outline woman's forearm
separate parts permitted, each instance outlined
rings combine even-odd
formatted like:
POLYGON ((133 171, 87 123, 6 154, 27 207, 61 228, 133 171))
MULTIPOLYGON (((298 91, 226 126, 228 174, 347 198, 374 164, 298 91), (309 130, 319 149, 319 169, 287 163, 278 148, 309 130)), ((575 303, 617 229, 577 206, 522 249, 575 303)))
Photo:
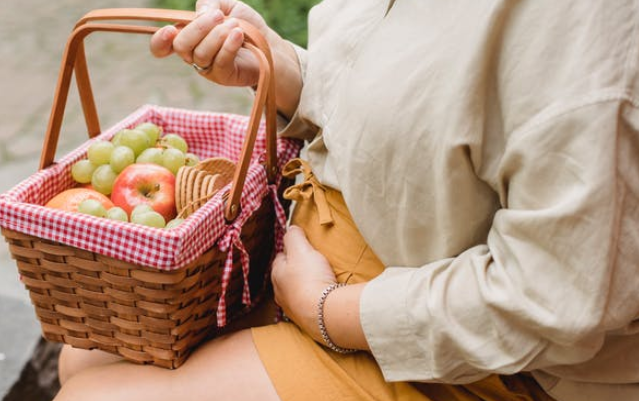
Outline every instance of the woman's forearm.
POLYGON ((299 105, 302 82, 301 70, 297 54, 291 43, 281 38, 276 32, 271 29, 267 39, 271 47, 275 71, 276 83, 276 99, 278 110, 281 114, 290 119, 299 105))
POLYGON ((364 350, 369 350, 369 346, 366 340, 361 324, 359 311, 360 299, 365 283, 340 287, 331 292, 324 303, 324 321, 327 332, 332 342, 340 347, 364 350))

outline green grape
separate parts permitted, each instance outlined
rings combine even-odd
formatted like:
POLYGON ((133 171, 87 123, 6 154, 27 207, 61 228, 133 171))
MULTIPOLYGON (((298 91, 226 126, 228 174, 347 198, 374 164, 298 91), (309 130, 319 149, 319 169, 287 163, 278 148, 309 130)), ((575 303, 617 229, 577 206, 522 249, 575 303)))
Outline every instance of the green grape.
POLYGON ((86 184, 91 182, 92 176, 97 167, 93 164, 87 159, 84 159, 77 162, 72 166, 71 173, 74 180, 79 183, 86 184))
POLYGON ((180 218, 176 218, 171 220, 166 224, 165 228, 168 229, 173 228, 178 226, 184 222, 184 219, 180 218))
POLYGON ((128 216, 126 212, 123 208, 117 207, 112 207, 106 211, 106 218, 119 221, 128 222, 128 216))
POLYGON ((88 160, 92 163, 97 166, 109 163, 110 159, 114 146, 111 142, 99 140, 90 145, 87 152, 88 160))
POLYGON ((161 138, 160 142, 164 147, 177 149, 183 152, 187 154, 188 148, 187 142, 180 136, 178 134, 170 133, 161 138))
POLYGON ((145 122, 136 126, 135 129, 143 131, 146 134, 150 141, 150 146, 155 146, 162 132, 162 128, 150 122, 145 122))
POLYGON ((78 204, 78 212, 98 217, 106 217, 107 211, 103 205, 98 200, 94 199, 85 199, 78 204))
POLYGON ((152 163, 162 165, 162 159, 163 149, 159 148, 152 147, 144 150, 136 159, 136 163, 152 163))
POLYGON ((105 164, 98 167, 94 172, 92 176, 91 184, 95 190, 105 195, 111 194, 112 188, 117 175, 114 171, 109 164, 105 164))
POLYGON ((185 165, 188 166, 193 166, 197 165, 200 161, 199 157, 196 155, 192 153, 188 153, 185 155, 186 159, 185 165))
POLYGON ((130 148, 126 146, 118 146, 113 149, 111 156, 110 165, 114 172, 119 174, 123 170, 128 166, 135 162, 135 156, 134 151, 130 148))
POLYGON ((146 212, 138 213, 131 216, 131 222, 151 227, 162 228, 166 227, 166 221, 162 215, 154 211, 150 211, 146 212))
POLYGON ((111 142, 114 146, 114 147, 121 146, 121 137, 124 130, 120 130, 112 137, 111 142))
POLYGON ((146 203, 142 203, 135 206, 133 210, 131 212, 131 221, 133 221, 135 216, 139 214, 150 212, 153 212, 154 210, 150 205, 146 203))
POLYGON ((151 145, 150 141, 147 135, 143 131, 132 129, 134 130, 123 130, 119 141, 120 145, 129 147, 133 150, 136 157, 140 154, 146 149, 150 147, 151 145))
POLYGON ((180 167, 184 166, 186 161, 185 154, 181 151, 177 149, 173 148, 167 148, 162 154, 162 165, 168 169, 176 175, 180 167))

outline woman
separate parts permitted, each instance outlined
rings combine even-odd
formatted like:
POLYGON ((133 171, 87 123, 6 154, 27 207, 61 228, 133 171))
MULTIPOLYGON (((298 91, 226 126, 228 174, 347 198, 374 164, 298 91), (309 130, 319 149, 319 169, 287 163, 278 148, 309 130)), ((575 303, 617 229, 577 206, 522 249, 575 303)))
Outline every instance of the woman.
POLYGON ((289 166, 288 174, 303 173, 306 182, 288 191, 298 201, 283 252, 272 265, 275 299, 292 322, 240 331, 202 346, 178 371, 136 366, 83 351, 65 349, 61 358, 62 390, 56 400, 218 399, 301 400, 325 399, 400 400, 639 400, 639 337, 636 320, 639 315, 639 232, 639 167, 638 52, 639 0, 593 1, 449 1, 325 0, 310 13, 308 53, 279 38, 252 9, 235 0, 199 0, 197 20, 182 29, 166 26, 151 39, 151 51, 160 58, 175 53, 205 78, 226 85, 252 86, 257 82, 256 62, 241 46, 244 37, 233 18, 251 21, 269 40, 275 59, 279 113, 290 121, 280 134, 309 140, 304 159, 289 166))

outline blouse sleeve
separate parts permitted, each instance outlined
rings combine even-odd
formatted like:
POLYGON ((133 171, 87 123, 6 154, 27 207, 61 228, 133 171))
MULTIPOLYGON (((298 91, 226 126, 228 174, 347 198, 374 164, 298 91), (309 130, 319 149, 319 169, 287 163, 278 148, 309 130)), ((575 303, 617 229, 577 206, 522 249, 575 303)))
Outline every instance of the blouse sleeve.
POLYGON ((639 156, 639 111, 627 100, 602 99, 541 115, 509 137, 500 166, 498 190, 503 208, 496 213, 486 242, 448 259, 435 261, 420 267, 390 267, 365 287, 360 306, 362 326, 374 356, 388 381, 439 381, 453 383, 466 383, 478 380, 492 373, 508 374, 553 366, 576 364, 589 359, 601 349, 607 331, 624 327, 639 314, 639 277, 636 266, 639 255, 639 156))
MULTIPOLYGON (((284 137, 293 138, 310 141, 316 136, 318 129, 306 119, 302 117, 299 104, 290 120, 278 113, 278 135, 284 137)), ((290 42, 294 49, 297 55, 301 70, 302 80, 302 87, 306 81, 307 51, 303 48, 291 42, 290 42)))

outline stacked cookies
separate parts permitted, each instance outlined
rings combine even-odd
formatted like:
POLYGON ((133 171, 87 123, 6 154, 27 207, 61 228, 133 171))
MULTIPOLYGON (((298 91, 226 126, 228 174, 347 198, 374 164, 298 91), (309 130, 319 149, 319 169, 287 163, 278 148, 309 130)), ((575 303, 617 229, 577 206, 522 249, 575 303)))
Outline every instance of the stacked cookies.
POLYGON ((176 176, 176 207, 180 218, 185 218, 193 213, 210 199, 221 189, 232 181, 236 165, 232 161, 219 157, 204 160, 194 166, 185 166, 180 168, 176 176))

